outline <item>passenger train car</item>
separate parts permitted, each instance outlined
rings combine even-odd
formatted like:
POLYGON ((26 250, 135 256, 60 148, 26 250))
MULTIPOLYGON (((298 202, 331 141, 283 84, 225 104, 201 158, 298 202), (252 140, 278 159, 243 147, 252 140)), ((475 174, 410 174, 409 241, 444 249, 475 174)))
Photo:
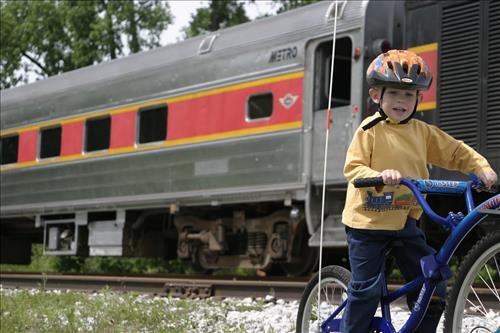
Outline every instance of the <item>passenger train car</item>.
MULTIPOLYGON (((267 268, 274 264, 281 265, 292 276, 310 271, 317 261, 328 92, 335 7, 334 2, 324 1, 298 9, 211 33, 175 44, 55 76, 32 84, 1 91, 1 261, 7 263, 28 263, 32 243, 42 243, 46 255, 163 257, 184 259, 199 271, 232 267, 267 268)), ((437 125, 486 155, 498 174, 500 170, 500 2, 489 1, 338 1, 332 115, 329 141, 324 246, 334 248, 345 248, 345 237, 340 218, 347 184, 342 172, 347 147, 361 120, 375 110, 368 98, 365 71, 372 58, 388 48, 408 48, 423 56, 436 76, 432 87, 425 95, 416 117, 437 125)), ((446 212, 452 205, 448 199, 431 199, 433 206, 446 212)), ((433 168, 433 177, 455 176, 433 168)))

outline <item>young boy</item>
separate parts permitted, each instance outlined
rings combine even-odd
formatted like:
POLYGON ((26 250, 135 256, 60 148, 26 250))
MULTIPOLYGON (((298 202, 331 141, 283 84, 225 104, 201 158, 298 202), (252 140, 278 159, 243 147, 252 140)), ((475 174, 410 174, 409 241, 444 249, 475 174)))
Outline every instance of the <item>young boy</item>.
MULTIPOLYGON (((403 177, 428 178, 429 174, 427 167, 428 163, 444 168, 476 173, 487 187, 491 187, 497 180, 497 176, 484 157, 462 142, 456 140, 436 127, 412 118, 422 97, 419 91, 428 89, 432 81, 432 75, 423 60, 413 52, 402 50, 392 50, 378 56, 370 65, 367 71, 367 80, 370 86, 369 94, 372 100, 379 105, 378 113, 364 120, 356 132, 347 153, 344 173, 349 182, 343 219, 346 229, 352 275, 348 290, 348 301, 342 318, 341 333, 365 333, 369 331, 370 322, 377 309, 381 292, 380 275, 387 245, 397 239, 399 244, 394 254, 397 263, 406 281, 421 275, 420 258, 436 252, 426 243, 424 234, 416 224, 422 212, 408 189, 398 185, 403 177), (351 182, 357 178, 382 176, 386 187, 355 189, 351 182)), ((443 310, 446 293, 446 285, 443 281, 437 287, 426 315, 416 332, 435 332, 443 310)), ((414 304, 418 294, 408 296, 408 305, 414 304)))

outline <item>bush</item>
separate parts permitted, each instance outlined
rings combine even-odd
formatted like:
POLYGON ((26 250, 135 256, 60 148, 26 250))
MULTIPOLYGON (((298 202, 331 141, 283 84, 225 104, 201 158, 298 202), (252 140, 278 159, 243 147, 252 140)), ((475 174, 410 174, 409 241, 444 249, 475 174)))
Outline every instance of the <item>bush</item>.
POLYGON ((105 257, 93 257, 57 256, 43 256, 43 244, 34 244, 32 250, 31 265, 0 265, 0 271, 7 272, 37 272, 46 273, 50 272, 73 273, 97 273, 142 274, 168 273, 179 274, 187 274, 190 270, 184 263, 179 260, 171 260, 167 261, 161 258, 143 258, 105 257))

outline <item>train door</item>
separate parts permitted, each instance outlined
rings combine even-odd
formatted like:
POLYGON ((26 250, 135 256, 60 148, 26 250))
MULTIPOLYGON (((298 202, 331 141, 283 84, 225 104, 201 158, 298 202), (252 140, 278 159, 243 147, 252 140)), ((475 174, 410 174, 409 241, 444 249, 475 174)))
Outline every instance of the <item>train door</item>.
MULTIPOLYGON (((362 46, 362 34, 361 29, 356 29, 344 34, 340 33, 336 39, 330 131, 328 146, 328 157, 326 179, 329 190, 327 197, 327 204, 324 237, 324 246, 345 246, 345 236, 340 218, 345 198, 345 179, 343 172, 346 150, 361 119, 360 107, 362 95, 362 60, 359 56, 355 56, 355 49, 362 46)), ((309 246, 319 246, 319 226, 321 210, 321 188, 323 177, 324 155, 327 111, 329 102, 330 76, 332 51, 332 41, 331 36, 327 36, 310 42, 307 46, 305 89, 305 100, 307 113, 304 118, 306 125, 306 133, 310 133, 309 138, 310 151, 306 150, 310 165, 305 167, 310 171, 310 190, 307 199, 307 215, 308 229, 312 236, 309 241, 309 246)))
MULTIPOLYGON (((341 185, 346 182, 342 172, 347 148, 350 143, 353 133, 359 121, 359 91, 355 91, 353 83, 360 80, 354 80, 353 68, 354 70, 356 61, 353 57, 353 51, 354 39, 352 35, 337 37, 336 43, 331 111, 331 122, 329 142, 327 177, 327 183, 341 185)), ((324 153, 327 110, 329 101, 330 78, 332 49, 332 38, 319 40, 311 44, 309 54, 313 60, 312 68, 314 77, 312 85, 312 97, 311 101, 312 107, 312 160, 311 173, 312 183, 318 185, 322 183, 323 177, 324 153)))

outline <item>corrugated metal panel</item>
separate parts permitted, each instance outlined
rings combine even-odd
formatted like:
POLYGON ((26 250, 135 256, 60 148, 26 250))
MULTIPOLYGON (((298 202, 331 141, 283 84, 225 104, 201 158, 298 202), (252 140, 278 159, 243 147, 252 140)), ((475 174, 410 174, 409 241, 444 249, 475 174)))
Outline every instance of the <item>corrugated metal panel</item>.
POLYGON ((487 104, 487 122, 486 126, 487 136, 487 141, 486 146, 488 150, 496 150, 500 149, 500 1, 489 1, 489 7, 488 48, 488 81, 487 104))
POLYGON ((480 11, 481 2, 476 1, 450 6, 443 6, 442 10, 441 31, 440 85, 440 127, 454 137, 465 142, 474 148, 478 148, 478 137, 480 98, 480 34, 481 30, 480 11))

